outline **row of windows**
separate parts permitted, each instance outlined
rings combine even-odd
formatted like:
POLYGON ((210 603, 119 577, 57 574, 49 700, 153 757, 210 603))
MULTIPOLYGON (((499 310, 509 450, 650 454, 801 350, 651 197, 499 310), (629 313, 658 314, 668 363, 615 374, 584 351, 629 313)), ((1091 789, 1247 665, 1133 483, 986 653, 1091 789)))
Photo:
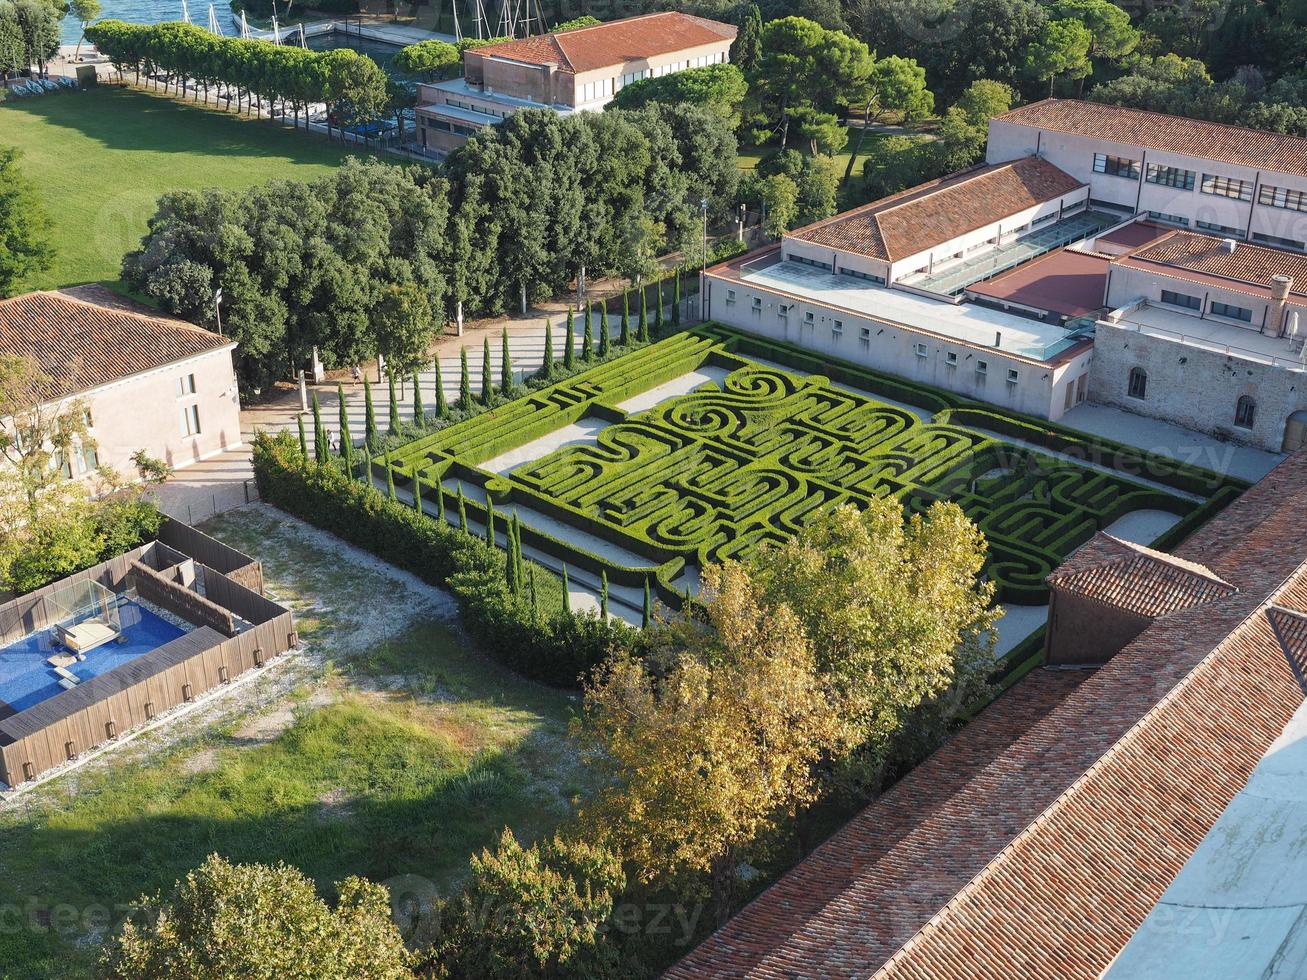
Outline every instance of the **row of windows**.
POLYGON ((509 115, 508 111, 476 104, 459 99, 447 96, 445 99, 445 104, 466 110, 499 117, 500 118, 505 118, 509 115))
POLYGON ((1138 162, 1130 159, 1103 154, 1095 154, 1093 168, 1095 172, 1134 180, 1138 180, 1140 174, 1138 162))
POLYGON ((432 120, 428 124, 429 128, 464 136, 471 137, 480 131, 477 128, 454 123, 446 120, 437 118, 432 120))
POLYGON ((616 87, 617 91, 623 87, 648 78, 659 77, 690 68, 703 67, 726 62, 726 56, 724 52, 719 52, 711 55, 705 55, 679 62, 642 70, 621 75, 616 87))
MULTIPOLYGON (((1204 173, 1198 185, 1202 193, 1245 201, 1252 201, 1254 183, 1246 180, 1204 173)), ((1183 168, 1149 163, 1145 179, 1149 183, 1186 190, 1194 189, 1197 179, 1197 172, 1183 168)), ((1261 187, 1258 194, 1259 204, 1307 212, 1307 193, 1272 187, 1261 187)), ((1139 180, 1140 170, 1138 161, 1106 154, 1094 154, 1094 172, 1135 180, 1139 180)))
POLYGON ((1192 190, 1195 184, 1196 173, 1186 169, 1149 163, 1147 167, 1146 182, 1186 190, 1192 190))
POLYGON ((1228 197, 1243 201, 1250 201, 1252 197, 1253 182, 1231 178, 1204 174, 1201 185, 1201 192, 1209 194, 1228 197))
POLYGON ((1298 191, 1270 186, 1264 186, 1259 189, 1258 203, 1263 205, 1297 211, 1307 211, 1307 191, 1298 191))
MULTIPOLYGON (((1243 322, 1251 322, 1253 314, 1251 309, 1222 302, 1213 301, 1210 305, 1208 312, 1212 315, 1219 316, 1243 322)), ((1202 299, 1195 295, 1176 292, 1171 290, 1163 289, 1161 293, 1161 302, 1165 304, 1191 310, 1202 311, 1202 299)))
MULTIPOLYGON (((1237 427, 1249 429, 1254 427, 1256 416, 1256 404, 1254 399, 1245 395, 1237 398, 1234 423, 1237 427)), ((1143 368, 1135 367, 1129 371, 1127 392, 1130 397, 1141 400, 1146 400, 1147 396, 1148 378, 1147 373, 1143 368)))
POLYGON ((577 104, 583 104, 605 98, 610 98, 614 92, 615 79, 610 77, 597 81, 583 84, 579 87, 577 95, 577 104))
POLYGON ((1251 239, 1255 242, 1261 244, 1304 251, 1307 250, 1307 243, 1297 240, 1255 232, 1251 235, 1251 239))

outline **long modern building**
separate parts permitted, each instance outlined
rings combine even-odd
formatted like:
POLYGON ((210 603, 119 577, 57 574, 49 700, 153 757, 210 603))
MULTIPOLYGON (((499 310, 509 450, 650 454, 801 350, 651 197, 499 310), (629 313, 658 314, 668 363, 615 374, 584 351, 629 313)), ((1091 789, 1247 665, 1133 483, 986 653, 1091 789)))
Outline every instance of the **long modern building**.
POLYGON ((419 142, 428 150, 444 153, 461 145, 473 134, 527 108, 548 108, 562 114, 602 109, 625 85, 695 67, 726 63, 737 30, 734 26, 678 12, 661 12, 522 39, 486 45, 464 51, 464 77, 419 86, 417 117, 419 142))
POLYGON ((1307 360, 1304 355, 1307 299, 1307 139, 1072 100, 1046 100, 1002 115, 991 121, 986 164, 787 233, 779 244, 720 265, 706 272, 705 315, 732 325, 893 374, 1055 421, 1084 401, 1104 403, 1275 452, 1293 450, 1307 441, 1307 360))

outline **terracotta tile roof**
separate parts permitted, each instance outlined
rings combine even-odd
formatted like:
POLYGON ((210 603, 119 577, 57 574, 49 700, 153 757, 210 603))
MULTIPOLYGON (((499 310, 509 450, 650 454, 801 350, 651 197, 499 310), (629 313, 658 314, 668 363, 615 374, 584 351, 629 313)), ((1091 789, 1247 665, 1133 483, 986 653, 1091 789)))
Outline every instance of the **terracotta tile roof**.
POLYGON ((149 315, 101 305, 61 293, 41 291, 0 300, 0 353, 34 359, 53 381, 52 390, 42 393, 47 397, 57 397, 89 389, 118 379, 226 346, 232 342, 195 325, 161 315, 149 315))
POLYGON ((563 72, 580 73, 734 39, 738 30, 735 26, 669 10, 570 30, 474 48, 468 53, 503 58, 539 65, 555 65, 563 72))
POLYGON ((1047 161, 1033 156, 994 165, 980 167, 921 185, 897 194, 790 232, 788 237, 888 261, 905 258, 1034 206, 1053 200, 1085 185, 1047 161))
POLYGON ((1202 565, 1136 545, 1100 532, 1046 578, 1048 583, 1057 589, 1083 596, 1145 617, 1156 618, 1178 610, 1229 596, 1238 590, 1202 565))
MULTIPOLYGON (((1243 590, 1161 616, 1103 667, 1092 670, 1039 669, 1030 674, 672 969, 672 977, 898 977, 928 980, 1095 978, 1112 962, 1302 702, 1300 616, 1283 608, 1307 599, 1307 541, 1294 532, 1307 479, 1307 453, 1298 453, 1219 515, 1181 553, 1186 574, 1222 576, 1243 590)), ((1131 560, 1157 554, 1101 535, 1078 563, 1082 571, 1103 558, 1131 560)))
POLYGON ((1269 288, 1273 276, 1284 275, 1293 280, 1292 292, 1307 299, 1307 256, 1241 241, 1237 243, 1233 252, 1229 251, 1222 238, 1186 231, 1176 230, 1152 242, 1137 248, 1113 260, 1113 264, 1138 268, 1143 263, 1156 264, 1269 288))
POLYGON ((1130 144, 1145 148, 1307 177, 1307 139, 1248 128, 1086 101, 1063 99, 1048 99, 1012 110, 994 119, 1001 121, 1069 134, 1130 144))

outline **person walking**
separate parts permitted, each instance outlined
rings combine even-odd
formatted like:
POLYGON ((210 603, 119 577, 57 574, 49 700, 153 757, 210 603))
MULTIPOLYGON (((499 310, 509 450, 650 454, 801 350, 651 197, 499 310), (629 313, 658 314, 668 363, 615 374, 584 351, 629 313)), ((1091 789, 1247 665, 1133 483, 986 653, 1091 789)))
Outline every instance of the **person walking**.
POLYGON ((355 387, 357 387, 361 380, 361 372, 358 365, 355 363, 352 367, 352 382, 355 387))

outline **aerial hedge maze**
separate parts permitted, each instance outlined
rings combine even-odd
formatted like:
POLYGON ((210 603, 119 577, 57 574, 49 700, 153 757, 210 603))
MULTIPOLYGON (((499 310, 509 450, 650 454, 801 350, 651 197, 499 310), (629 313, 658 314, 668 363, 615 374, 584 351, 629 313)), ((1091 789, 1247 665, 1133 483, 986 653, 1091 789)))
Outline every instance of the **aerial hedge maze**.
POLYGON ((607 572, 611 580, 637 585, 651 574, 661 597, 674 603, 682 590, 684 565, 747 556, 768 541, 781 541, 822 512, 846 502, 864 506, 872 497, 894 497, 910 512, 923 512, 937 500, 955 501, 986 534, 990 550, 989 572, 1005 601, 1036 603, 1047 597, 1043 578, 1076 546, 1123 515, 1141 509, 1169 510, 1182 518, 1160 545, 1177 539, 1241 491, 1242 484, 1190 467, 846 364, 822 363, 806 352, 708 323, 404 446, 390 457, 397 486, 408 487, 419 477, 427 510, 435 512, 435 486, 442 486, 450 518, 459 485, 470 491, 464 507, 482 523, 486 495, 500 512, 517 509, 524 526, 524 540, 565 563, 607 572), (499 476, 477 467, 508 450, 529 443, 585 416, 605 422, 590 442, 562 447, 499 476), (628 398, 707 365, 729 371, 720 387, 711 385, 629 415, 617 406, 628 398), (647 564, 620 563, 563 535, 531 527, 534 513, 640 556, 647 564))

